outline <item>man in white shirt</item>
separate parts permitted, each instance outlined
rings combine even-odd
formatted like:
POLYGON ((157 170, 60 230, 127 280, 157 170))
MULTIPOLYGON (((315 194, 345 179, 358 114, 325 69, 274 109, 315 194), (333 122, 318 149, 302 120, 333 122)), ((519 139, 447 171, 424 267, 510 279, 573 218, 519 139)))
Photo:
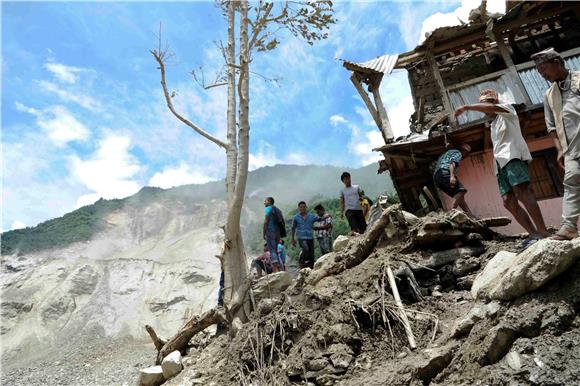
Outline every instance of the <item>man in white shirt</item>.
POLYGON ((360 186, 351 184, 351 175, 347 172, 343 172, 341 176, 341 180, 345 186, 340 192, 340 209, 341 217, 346 216, 350 227, 353 232, 361 234, 365 232, 366 228, 366 223, 360 201, 362 194, 360 186))
POLYGON ((559 163, 565 170, 563 203, 561 227, 553 238, 559 240, 568 240, 578 237, 578 221, 580 217, 580 71, 567 70, 563 58, 552 47, 532 55, 537 70, 546 80, 552 83, 544 98, 544 109, 546 126, 549 134, 552 138, 558 153, 557 159, 559 163))
POLYGON ((541 211, 534 195, 530 188, 530 181, 528 167, 528 163, 532 158, 522 134, 517 114, 513 106, 506 104, 500 104, 496 91, 492 89, 481 90, 479 104, 461 106, 455 112, 456 117, 467 111, 476 111, 484 113, 491 120, 491 137, 495 161, 494 168, 504 205, 517 221, 529 234, 531 238, 541 238, 551 236, 546 228, 541 211), (522 203, 525 209, 520 205, 522 203))

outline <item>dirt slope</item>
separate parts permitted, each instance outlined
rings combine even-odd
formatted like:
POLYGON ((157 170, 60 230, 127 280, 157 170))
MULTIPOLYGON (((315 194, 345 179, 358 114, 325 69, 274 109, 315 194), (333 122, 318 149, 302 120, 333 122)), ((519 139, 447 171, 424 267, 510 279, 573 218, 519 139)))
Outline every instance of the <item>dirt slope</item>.
POLYGON ((308 383, 314 385, 523 385, 573 385, 580 379, 580 317, 580 263, 576 265, 541 289, 513 301, 484 303, 473 299, 469 290, 474 277, 499 250, 517 252, 522 240, 499 237, 484 239, 477 234, 458 236, 451 250, 471 251, 474 256, 438 250, 450 246, 436 240, 428 247, 409 247, 409 239, 389 240, 385 237, 362 263, 335 275, 328 276, 314 285, 304 285, 310 272, 303 270, 293 285, 279 297, 260 301, 252 320, 232 339, 225 335, 214 337, 197 337, 192 340, 183 373, 165 383, 171 385, 195 384, 214 385, 283 385, 308 383), (387 263, 397 275, 397 284, 406 306, 418 348, 411 350, 386 278, 387 263), (438 262, 433 263, 433 256, 438 256, 438 262))

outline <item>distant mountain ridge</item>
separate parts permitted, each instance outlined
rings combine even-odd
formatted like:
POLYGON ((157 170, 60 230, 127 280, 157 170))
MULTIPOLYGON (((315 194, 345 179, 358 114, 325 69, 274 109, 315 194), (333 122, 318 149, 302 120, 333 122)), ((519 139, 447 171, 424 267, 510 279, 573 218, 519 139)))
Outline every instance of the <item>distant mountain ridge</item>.
MULTIPOLYGON (((168 189, 145 187, 134 195, 123 199, 106 200, 102 199, 93 204, 80 208, 61 217, 49 220, 32 227, 10 231, 2 233, 1 255, 9 255, 17 252, 23 254, 40 250, 64 246, 76 242, 89 240, 93 235, 111 226, 104 219, 114 211, 126 208, 134 210, 157 201, 162 202, 166 205, 185 205, 185 210, 194 204, 207 203, 212 200, 225 198, 224 180, 198 185, 185 185, 168 189)), ((292 165, 279 165, 265 167, 249 172, 244 213, 246 218, 260 212, 263 198, 267 196, 274 196, 278 206, 287 207, 295 205, 298 200, 308 201, 315 197, 337 197, 341 188, 340 175, 345 170, 352 174, 353 183, 361 186, 369 197, 375 197, 384 192, 394 191, 390 178, 386 175, 377 175, 375 163, 365 167, 354 169, 340 167, 311 165, 304 166, 292 165)))

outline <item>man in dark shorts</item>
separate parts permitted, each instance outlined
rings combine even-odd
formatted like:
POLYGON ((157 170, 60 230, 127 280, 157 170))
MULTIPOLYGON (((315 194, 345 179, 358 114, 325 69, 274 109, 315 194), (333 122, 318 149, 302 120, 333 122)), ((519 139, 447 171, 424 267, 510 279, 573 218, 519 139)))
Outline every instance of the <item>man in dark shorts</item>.
POLYGON ((438 159, 435 167, 434 180, 437 187, 454 199, 453 206, 454 209, 460 207, 463 211, 472 216, 473 215, 468 206, 465 200, 465 195, 467 191, 457 177, 456 171, 459 166, 460 161, 471 152, 471 148, 468 144, 464 143, 460 145, 459 149, 451 149, 442 154, 438 159))
POLYGON ((365 232, 366 228, 366 223, 360 201, 362 194, 360 186, 351 184, 351 175, 347 172, 343 172, 341 176, 341 180, 345 186, 340 192, 340 209, 341 217, 346 215, 350 227, 353 232, 361 234, 365 232))
POLYGON ((507 103, 500 103, 496 89, 485 89, 480 92, 479 104, 460 106, 455 112, 456 117, 467 111, 476 111, 484 113, 491 121, 490 126, 491 137, 495 162, 494 166, 500 194, 505 207, 522 227, 529 233, 529 241, 550 236, 545 224, 540 208, 530 186, 528 163, 532 157, 526 142, 522 134, 517 113, 513 106, 507 103))

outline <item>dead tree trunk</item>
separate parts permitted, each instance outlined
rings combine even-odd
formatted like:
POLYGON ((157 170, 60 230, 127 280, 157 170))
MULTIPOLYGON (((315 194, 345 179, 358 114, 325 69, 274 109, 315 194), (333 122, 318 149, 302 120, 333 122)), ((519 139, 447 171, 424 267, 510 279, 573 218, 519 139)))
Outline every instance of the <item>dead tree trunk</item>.
POLYGON ((393 205, 385 210, 377 221, 363 234, 351 240, 345 250, 338 252, 332 252, 332 255, 328 257, 329 264, 318 269, 312 271, 306 280, 306 284, 313 285, 323 278, 330 275, 335 275, 347 269, 349 269, 359 264, 369 256, 378 242, 388 224, 404 218, 399 205, 393 205))
POLYGON ((199 316, 194 316, 168 341, 163 346, 159 351, 156 361, 156 364, 160 364, 163 359, 169 354, 174 351, 180 351, 184 356, 186 347, 193 336, 210 326, 221 322, 226 324, 226 318, 223 312, 216 309, 212 309, 199 316))

